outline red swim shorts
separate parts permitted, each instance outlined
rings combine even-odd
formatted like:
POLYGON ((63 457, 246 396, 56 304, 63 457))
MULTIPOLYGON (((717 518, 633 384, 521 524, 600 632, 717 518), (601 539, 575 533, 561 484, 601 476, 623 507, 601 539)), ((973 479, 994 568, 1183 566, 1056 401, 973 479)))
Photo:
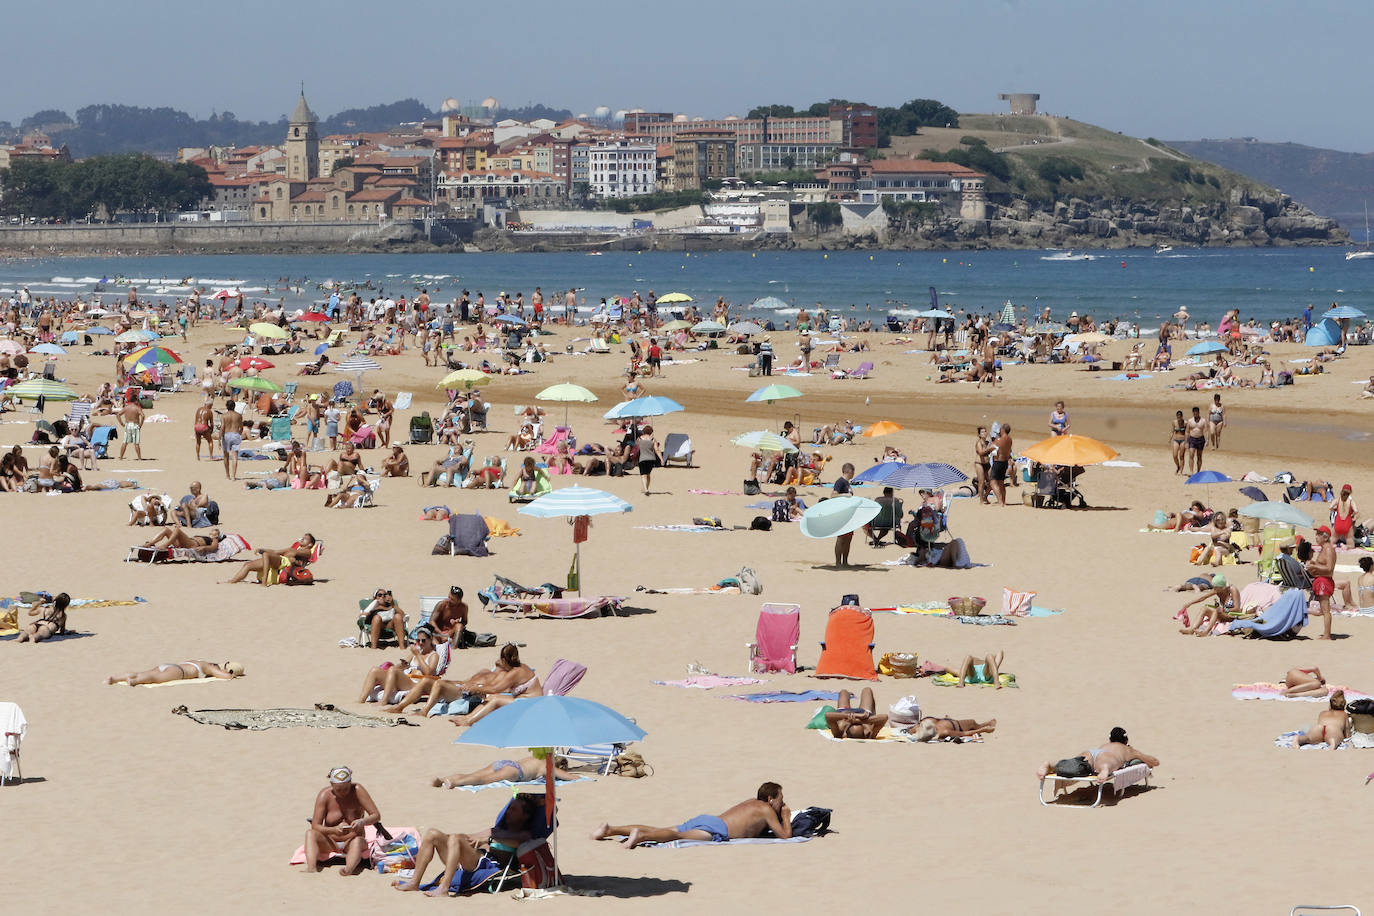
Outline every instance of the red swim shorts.
POLYGON ((1316 597, 1328 597, 1334 594, 1335 588, 1334 580, 1330 577, 1323 576, 1319 576, 1313 579, 1313 592, 1316 597))

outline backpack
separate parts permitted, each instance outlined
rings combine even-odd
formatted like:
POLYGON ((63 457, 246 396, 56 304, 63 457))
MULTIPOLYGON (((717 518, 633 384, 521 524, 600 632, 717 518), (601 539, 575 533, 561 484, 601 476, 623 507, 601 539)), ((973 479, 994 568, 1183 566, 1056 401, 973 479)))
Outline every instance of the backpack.
POLYGON ((792 818, 791 827, 791 836, 796 837, 810 837, 824 834, 828 832, 832 813, 832 809, 816 807, 808 807, 802 811, 795 813, 792 818))
POLYGON ((450 555, 452 551, 453 538, 449 535, 445 535, 437 540, 432 550, 432 555, 450 555))
POLYGON ((937 540, 940 532, 940 526, 938 514, 931 506, 922 506, 917 512, 915 524, 920 539, 929 543, 937 540))
POLYGON ((313 574, 307 567, 294 565, 285 569, 284 580, 284 584, 291 586, 300 585, 309 585, 313 584, 313 574))
POLYGON ((788 506, 785 499, 779 499, 774 501, 772 509, 771 518, 772 522, 790 522, 788 506))
POLYGON ((762 593, 762 586, 755 570, 751 567, 746 566, 741 568, 738 577, 740 584, 740 589, 743 594, 758 595, 762 593))
POLYGON ((760 515, 753 519, 750 526, 750 530, 771 531, 772 522, 770 518, 760 515))
POLYGON ((761 486, 757 480, 752 478, 744 480, 743 485, 743 493, 750 496, 759 495, 761 492, 761 486))
POLYGON ((210 500, 205 507, 205 518, 211 527, 220 525, 220 507, 216 501, 210 500))
POLYGON ((1092 777, 1095 772, 1092 765, 1086 758, 1080 756, 1060 760, 1055 764, 1054 771, 1056 776, 1072 778, 1092 777))

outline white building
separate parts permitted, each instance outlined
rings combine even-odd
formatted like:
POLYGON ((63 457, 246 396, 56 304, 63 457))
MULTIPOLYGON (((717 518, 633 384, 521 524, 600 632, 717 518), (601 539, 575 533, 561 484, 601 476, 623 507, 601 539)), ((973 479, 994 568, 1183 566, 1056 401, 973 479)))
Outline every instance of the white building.
POLYGON ((653 193, 656 189, 657 156, 655 144, 623 141, 602 141, 588 147, 588 179, 592 195, 598 198, 615 198, 637 196, 653 193))

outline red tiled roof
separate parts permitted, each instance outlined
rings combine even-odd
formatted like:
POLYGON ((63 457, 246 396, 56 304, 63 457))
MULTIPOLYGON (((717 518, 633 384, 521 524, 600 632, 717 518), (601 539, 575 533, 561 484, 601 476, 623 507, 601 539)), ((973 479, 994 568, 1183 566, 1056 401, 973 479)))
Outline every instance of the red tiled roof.
POLYGON ((400 192, 395 190, 377 189, 369 189, 350 194, 347 199, 349 203, 356 202, 384 202, 400 198, 400 192))
POLYGON ((982 173, 955 163, 926 160, 885 159, 869 162, 864 166, 875 172, 890 173, 934 173, 954 175, 981 176, 982 173))
POLYGON ((395 202, 395 206, 430 206, 431 202, 421 199, 413 197, 403 197, 395 202))
POLYGON ((326 201, 326 193, 322 190, 310 190, 291 198, 291 203, 322 203, 326 201))

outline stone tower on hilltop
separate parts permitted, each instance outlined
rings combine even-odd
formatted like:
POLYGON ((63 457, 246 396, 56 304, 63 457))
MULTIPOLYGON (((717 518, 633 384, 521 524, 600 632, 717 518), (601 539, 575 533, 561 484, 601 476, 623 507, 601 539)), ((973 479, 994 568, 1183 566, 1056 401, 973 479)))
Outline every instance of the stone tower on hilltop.
POLYGON ((290 118, 284 147, 287 161, 287 178, 294 182, 305 182, 319 176, 319 138, 317 130, 317 118, 308 106, 302 89, 298 104, 290 118))

